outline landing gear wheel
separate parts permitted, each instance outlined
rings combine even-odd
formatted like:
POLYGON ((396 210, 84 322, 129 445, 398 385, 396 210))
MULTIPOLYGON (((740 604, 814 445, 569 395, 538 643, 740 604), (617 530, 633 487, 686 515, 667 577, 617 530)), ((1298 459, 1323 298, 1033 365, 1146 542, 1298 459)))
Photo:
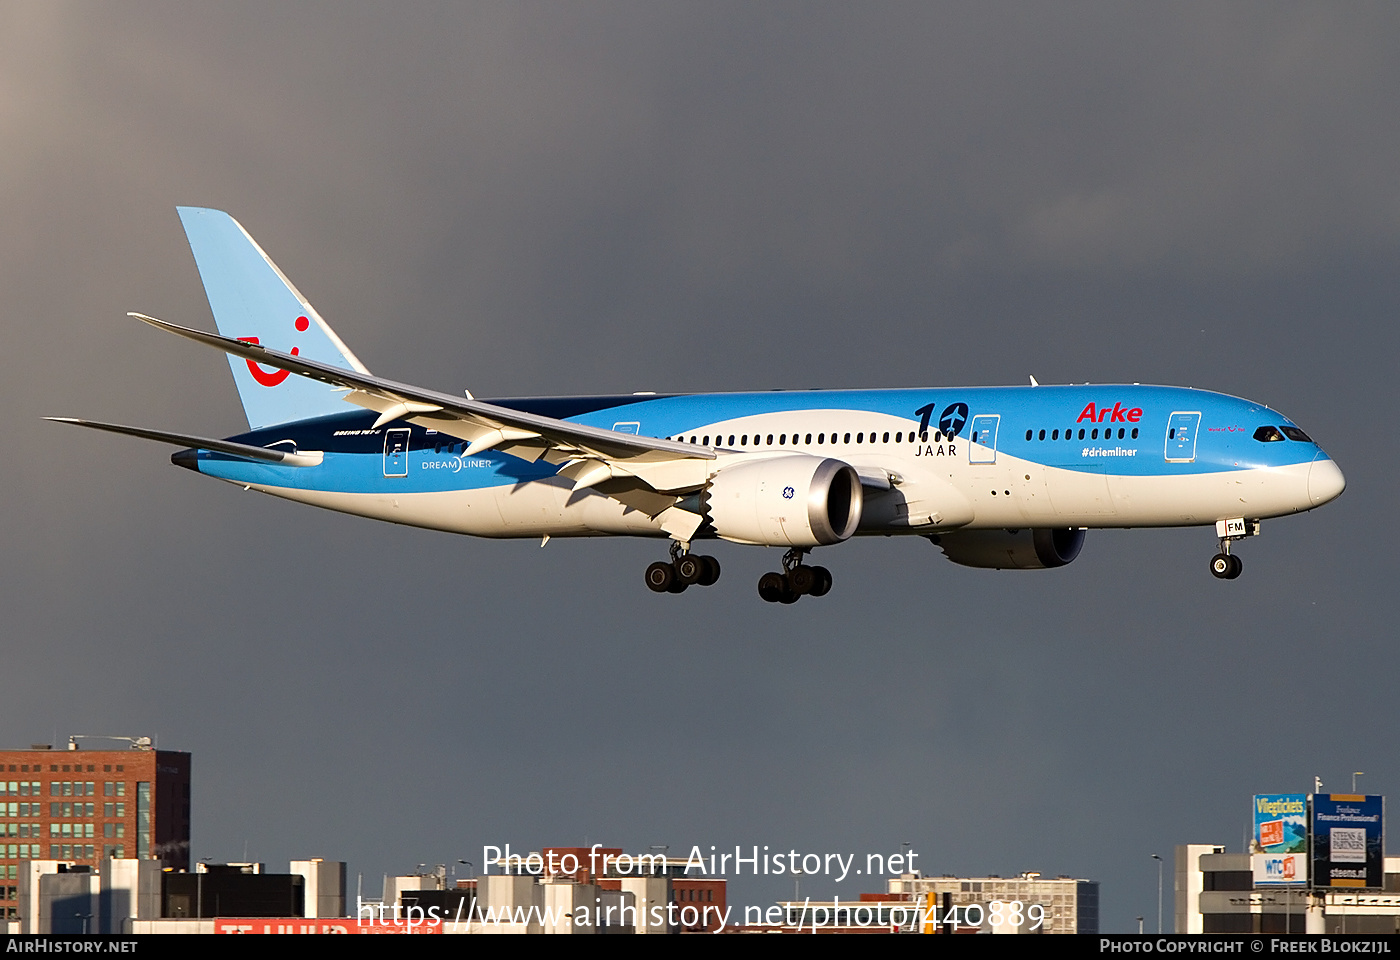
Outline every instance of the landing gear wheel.
POLYGON ((1232 579, 1238 576, 1242 565, 1238 565, 1236 558, 1223 553, 1218 553, 1211 559, 1211 572, 1217 579, 1232 579))
POLYGON ((675 568, 670 563, 662 562, 657 562, 652 564, 647 568, 645 576, 647 585, 652 591, 660 593, 668 592, 676 578, 675 568))
POLYGON ((697 582, 702 586, 710 586, 717 582, 720 576, 721 570, 719 562, 713 557, 707 556, 703 556, 699 558, 703 566, 702 574, 697 582))
POLYGON ((674 566, 678 579, 687 586, 698 582, 702 579, 705 569, 702 557, 690 554, 686 554, 679 557, 675 562, 674 566))
POLYGON ((816 566, 811 568, 815 576, 815 582, 809 592, 809 596, 818 597, 826 595, 832 587, 833 579, 829 570, 821 566, 816 566))
POLYGON ((758 585, 758 591, 761 598, 767 602, 781 602, 788 593, 787 585, 782 574, 770 572, 763 575, 760 579, 758 585))
POLYGON ((1240 576, 1242 569, 1242 561, 1238 556, 1230 555, 1229 559, 1231 563, 1231 570, 1225 576, 1226 579, 1234 579, 1240 576))
POLYGON ((786 578, 790 592, 798 596, 811 593, 816 584, 817 579, 814 568, 799 564, 788 571, 786 578))

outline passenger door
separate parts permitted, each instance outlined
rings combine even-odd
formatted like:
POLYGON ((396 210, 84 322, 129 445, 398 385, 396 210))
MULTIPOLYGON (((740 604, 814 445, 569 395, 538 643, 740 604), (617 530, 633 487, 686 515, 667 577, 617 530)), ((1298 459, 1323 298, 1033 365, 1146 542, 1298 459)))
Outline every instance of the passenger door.
POLYGON ((997 441, 1000 416, 983 414, 973 417, 970 431, 967 435, 969 442, 969 464, 992 464, 996 463, 997 441))
POLYGON ((1173 412, 1169 418, 1165 442, 1165 461, 1170 462, 1191 462, 1195 460, 1198 429, 1202 414, 1198 412, 1173 412))
POLYGON ((386 431, 385 436, 383 471, 385 477, 406 477, 408 473, 408 464, 407 455, 411 428, 394 428, 386 431))

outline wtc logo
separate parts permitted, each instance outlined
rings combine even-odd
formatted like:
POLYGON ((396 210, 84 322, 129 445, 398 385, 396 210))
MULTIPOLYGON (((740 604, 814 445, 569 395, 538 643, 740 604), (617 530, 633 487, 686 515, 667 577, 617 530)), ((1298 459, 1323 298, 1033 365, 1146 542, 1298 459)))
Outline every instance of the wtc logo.
MULTIPOLYGON (((267 387, 275 387, 282 383, 291 373, 286 370, 275 370, 270 373, 266 371, 255 361, 247 358, 246 362, 250 373, 258 384, 267 387)), ((294 323, 296 329, 300 332, 305 332, 309 327, 309 318, 305 316, 298 316, 294 323)), ((238 337, 240 341, 257 345, 261 342, 258 337, 238 337)), ((300 348, 293 346, 289 352, 293 356, 297 356, 300 348)))

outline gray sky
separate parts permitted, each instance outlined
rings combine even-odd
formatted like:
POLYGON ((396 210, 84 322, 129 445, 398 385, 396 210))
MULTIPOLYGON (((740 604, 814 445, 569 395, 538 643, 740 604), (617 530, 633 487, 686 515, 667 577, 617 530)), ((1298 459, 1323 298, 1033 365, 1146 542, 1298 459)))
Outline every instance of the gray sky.
MULTIPOLYGON (((0 723, 10 746, 86 732, 149 734, 194 754, 195 857, 342 858, 377 892, 380 874, 480 856, 481 844, 761 845, 804 852, 894 852, 910 840, 926 873, 1070 874, 1102 880, 1104 930, 1128 931, 1155 912, 1155 854, 1187 841, 1241 845, 1251 793, 1330 787, 1396 794, 1396 445, 1400 133, 1395 5, 1215 4, 75 4, 0 6, 0 273, 10 341, 0 357, 8 450, 2 600, 9 624, 0 723), (220 436, 245 427, 224 359, 124 318, 128 309, 207 328, 212 323, 174 205, 214 205, 238 217, 376 374, 481 396, 630 391, 1134 381, 1202 386, 1271 403, 1311 432, 1347 473, 1346 495, 1314 514, 1266 523, 1237 582, 1210 578, 1211 530, 1092 532, 1076 564, 1036 574, 964 570, 919 538, 853 542, 822 553, 837 582, 830 597, 785 608, 759 602, 753 585, 779 553, 721 544, 722 583, 678 597, 650 595, 640 573, 663 549, 644 541, 489 542, 387 526, 244 493, 170 466, 165 447, 41 423, 41 415, 82 416, 220 436)), ((731 902, 767 904, 791 885, 747 878, 732 885, 731 902)), ((809 881, 803 893, 852 896, 879 883, 809 881)))

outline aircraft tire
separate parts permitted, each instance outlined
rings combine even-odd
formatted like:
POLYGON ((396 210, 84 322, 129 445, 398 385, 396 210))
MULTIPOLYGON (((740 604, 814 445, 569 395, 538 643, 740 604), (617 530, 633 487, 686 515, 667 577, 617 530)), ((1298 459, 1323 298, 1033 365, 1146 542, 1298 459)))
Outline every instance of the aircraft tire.
POLYGON ((1232 557, 1223 553, 1218 553, 1212 558, 1211 565, 1211 573, 1218 579, 1231 579, 1231 574, 1235 569, 1235 565, 1232 557))
POLYGON ((812 597, 820 597, 826 595, 830 590, 833 584, 833 579, 831 573, 827 568, 821 566, 817 566, 812 568, 815 575, 815 582, 809 593, 812 597))
POLYGON ((663 593, 668 591, 675 579, 675 571, 671 563, 657 562, 652 564, 647 568, 645 578, 648 587, 654 592, 663 593))
POLYGON ((713 557, 709 556, 703 556, 699 558, 702 562, 703 570, 701 577, 697 582, 702 586, 710 586, 717 582, 720 576, 721 570, 719 562, 713 557))
POLYGON ((788 590, 798 596, 811 593, 817 582, 817 577, 813 568, 799 563, 787 573, 788 590))
POLYGON ((758 591, 761 598, 767 602, 779 602, 788 591, 782 574, 771 572, 763 575, 760 579, 758 585, 758 591))
POLYGON ((705 569, 704 558, 694 554, 686 554, 678 558, 675 563, 676 576, 688 586, 700 582, 703 577, 705 569))
POLYGON ((1226 578, 1232 580, 1238 578, 1242 572, 1242 561, 1238 556, 1230 555, 1231 566, 1231 570, 1227 573, 1226 578))

